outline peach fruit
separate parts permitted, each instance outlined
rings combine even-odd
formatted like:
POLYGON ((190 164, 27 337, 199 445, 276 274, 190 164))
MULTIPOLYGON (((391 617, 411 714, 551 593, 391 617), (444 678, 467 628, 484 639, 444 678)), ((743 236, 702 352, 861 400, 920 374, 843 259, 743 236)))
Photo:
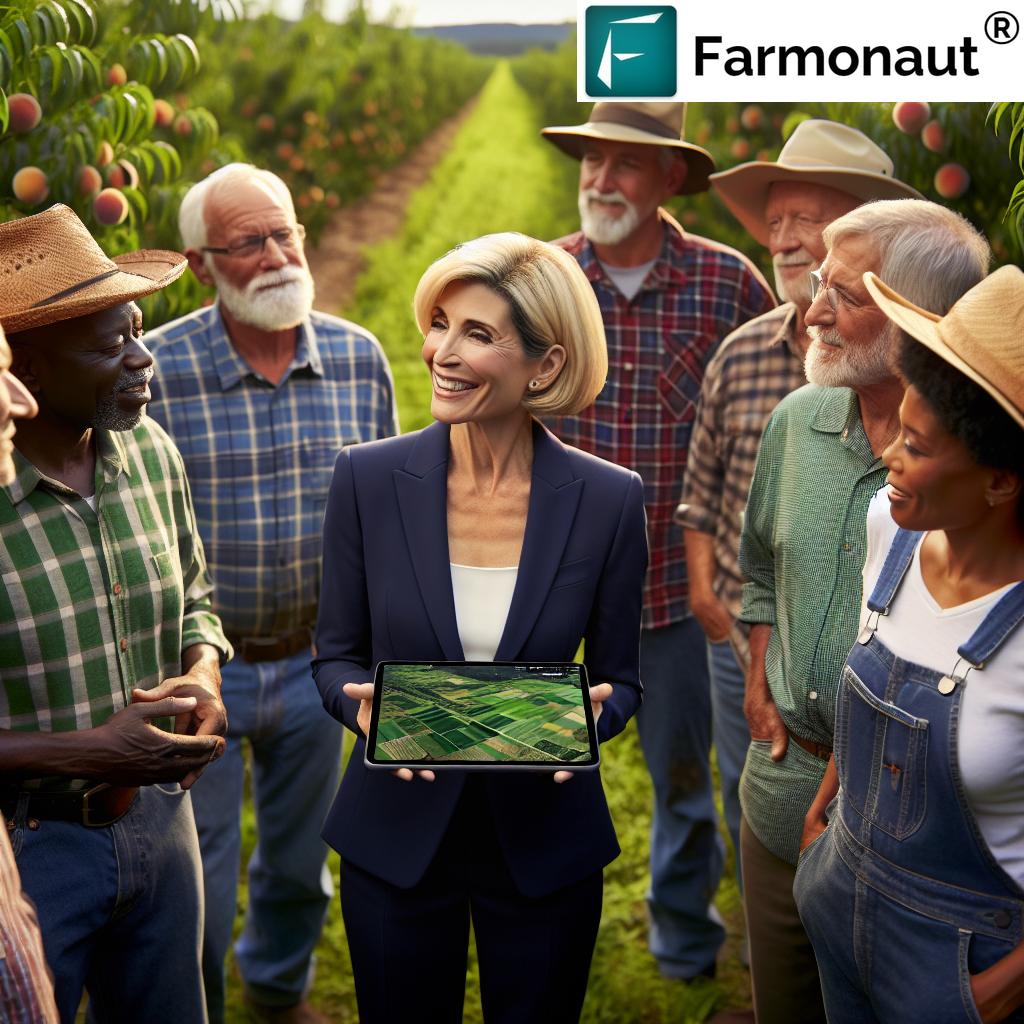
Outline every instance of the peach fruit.
POLYGON ((79 168, 77 179, 77 187, 79 192, 83 195, 92 196, 99 192, 103 186, 103 180, 101 174, 94 166, 87 164, 79 168))
POLYGON ((117 188, 104 188, 95 198, 93 202, 93 212, 96 219, 99 223, 108 226, 120 224, 126 219, 129 211, 128 201, 117 188))
POLYGON ((892 113, 893 121, 900 130, 906 134, 915 134, 921 130, 930 117, 930 107, 928 103, 916 102, 901 102, 894 105, 892 113))
POLYGON ((19 201, 28 205, 37 205, 45 199, 49 190, 47 176, 39 167, 29 165, 21 168, 13 175, 12 188, 14 195, 19 201))
POLYGON ((970 176, 967 170, 960 164, 953 162, 942 165, 934 176, 934 186, 937 193, 945 199, 956 199, 962 196, 970 186, 970 176))
POLYGON ((174 108, 166 99, 156 99, 154 102, 154 121, 157 126, 164 127, 170 126, 174 119, 174 108))
POLYGON ((26 93, 14 93, 8 97, 9 123, 9 131, 19 134, 29 132, 39 124, 42 116, 42 109, 37 99, 33 95, 26 93))
POLYGON ((938 120, 932 119, 923 128, 921 132, 921 140, 924 146, 932 152, 937 153, 944 152, 947 147, 947 139, 942 126, 938 120))

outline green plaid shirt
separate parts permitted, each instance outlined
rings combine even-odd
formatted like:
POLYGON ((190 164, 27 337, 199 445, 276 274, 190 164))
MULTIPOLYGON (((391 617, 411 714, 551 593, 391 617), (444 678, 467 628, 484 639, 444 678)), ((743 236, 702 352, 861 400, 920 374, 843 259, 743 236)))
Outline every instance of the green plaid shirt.
POLYGON ((181 457, 163 429, 146 417, 133 432, 94 431, 97 455, 95 481, 96 511, 75 491, 44 476, 16 450, 17 479, 0 493, 0 728, 29 731, 69 731, 96 727, 129 703, 132 688, 150 689, 181 672, 181 651, 197 643, 211 643, 229 658, 231 649, 211 608, 209 578, 181 457))

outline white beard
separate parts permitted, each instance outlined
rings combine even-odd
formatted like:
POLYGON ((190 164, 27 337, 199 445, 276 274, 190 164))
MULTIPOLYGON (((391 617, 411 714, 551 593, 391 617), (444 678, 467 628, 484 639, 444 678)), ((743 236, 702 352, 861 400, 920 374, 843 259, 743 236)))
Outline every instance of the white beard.
POLYGON ((783 301, 792 302, 805 311, 809 307, 811 299, 810 292, 810 282, 805 278, 802 284, 800 281, 792 282, 786 280, 779 270, 783 266, 793 264, 808 264, 814 268, 819 261, 803 247, 791 253, 778 253, 773 258, 774 280, 777 294, 783 301))
POLYGON ((265 331, 277 331, 295 327, 309 315, 314 301, 314 282, 307 268, 290 266, 262 274, 252 280, 243 288, 234 287, 212 266, 212 262, 207 264, 216 285, 220 300, 235 318, 241 322, 265 331), (266 288, 272 284, 282 284, 278 287, 266 288))
POLYGON ((597 189, 580 190, 578 197, 578 205, 583 233, 592 242, 602 245, 616 245, 631 235, 636 229, 640 221, 639 210, 619 192, 601 194, 597 189), (591 200, 620 203, 624 208, 624 212, 617 218, 591 208, 591 200))
POLYGON ((881 383, 894 375, 890 364, 892 347, 897 338, 896 330, 889 322, 869 344, 846 345, 836 328, 807 327, 811 342, 805 357, 805 374, 812 384, 827 387, 866 387, 881 383))

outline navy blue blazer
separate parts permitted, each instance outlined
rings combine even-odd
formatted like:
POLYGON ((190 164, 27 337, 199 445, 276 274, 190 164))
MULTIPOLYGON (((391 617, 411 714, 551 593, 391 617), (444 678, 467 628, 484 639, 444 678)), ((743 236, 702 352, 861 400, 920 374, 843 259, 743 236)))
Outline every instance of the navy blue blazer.
MULTIPOLYGON (((322 837, 347 861, 399 887, 412 887, 422 878, 440 843, 459 798, 467 773, 443 770, 433 782, 403 780, 363 765, 364 741, 356 723, 357 702, 341 693, 344 682, 368 682, 380 660, 463 660, 451 582, 446 522, 449 427, 437 422, 419 432, 348 447, 338 456, 326 510, 322 583, 313 671, 325 708, 358 736, 322 837)), ((617 735, 640 704, 639 645, 643 578, 648 558, 642 485, 639 475, 562 444, 540 424, 535 422, 533 470, 526 528, 516 585, 495 660, 572 661, 583 638, 590 681, 615 685, 597 725, 601 740, 617 735)), ((483 779, 501 848, 515 883, 526 896, 542 896, 600 869, 620 852, 598 772, 581 772, 565 784, 555 784, 548 773, 484 774, 483 779)))

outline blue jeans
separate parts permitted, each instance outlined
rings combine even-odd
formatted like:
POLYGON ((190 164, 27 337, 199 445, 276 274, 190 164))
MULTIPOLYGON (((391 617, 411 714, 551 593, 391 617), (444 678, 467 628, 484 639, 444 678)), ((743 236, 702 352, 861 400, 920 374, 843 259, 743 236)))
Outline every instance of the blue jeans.
POLYGON ((25 891, 36 904, 47 962, 53 973, 57 1006, 63 1024, 73 1024, 84 987, 90 993, 89 1020, 112 1024, 203 1024, 207 1021, 201 981, 200 946, 203 915, 198 847, 189 797, 176 783, 144 787, 130 811, 112 826, 92 829, 71 822, 41 821, 35 830, 16 820, 11 839, 25 891))
POLYGON ((739 833, 741 816, 739 785, 750 740, 749 730, 743 709, 745 689, 745 676, 730 643, 726 641, 718 643, 708 643, 708 661, 711 684, 714 742, 716 751, 725 820, 733 845, 737 880, 742 890, 742 880, 739 833))
POLYGON ((245 988, 257 1002, 285 1007, 301 1000, 312 979, 312 956, 334 888, 325 864, 327 849, 319 832, 337 788, 342 740, 340 725, 324 711, 310 672, 309 652, 275 662, 249 663, 236 658, 222 669, 222 694, 229 720, 226 754, 209 766, 192 790, 203 863, 207 908, 203 955, 203 969, 210 1021, 219 1024, 224 1014, 224 965, 235 917, 241 846, 240 822, 244 773, 241 740, 248 737, 252 752, 252 791, 256 814, 257 842, 248 866, 249 900, 244 927, 234 949, 245 988))
POLYGON ((659 629, 641 631, 640 668, 645 697, 637 717, 640 742, 655 790, 650 859, 651 885, 647 899, 651 919, 649 945, 665 977, 688 978, 711 971, 726 932, 712 903, 724 863, 724 845, 718 833, 710 767, 711 701, 705 636, 697 620, 692 617, 659 629))

